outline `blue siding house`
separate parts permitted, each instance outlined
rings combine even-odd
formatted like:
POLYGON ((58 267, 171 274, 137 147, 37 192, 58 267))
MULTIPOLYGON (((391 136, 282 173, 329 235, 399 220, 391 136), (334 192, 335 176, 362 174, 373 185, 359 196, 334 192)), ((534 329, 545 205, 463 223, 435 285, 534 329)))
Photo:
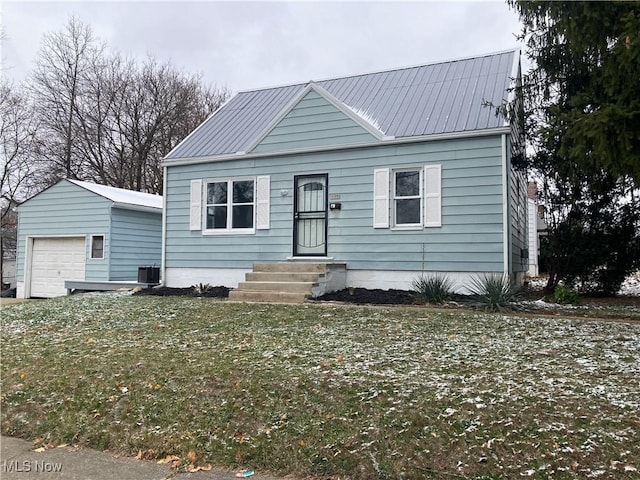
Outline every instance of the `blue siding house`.
POLYGON ((64 179, 18 206, 17 283, 17 298, 52 297, 66 294, 65 281, 100 282, 136 282, 138 278, 138 266, 160 265, 162 246, 162 196, 154 195, 105 186, 87 182, 64 179))
POLYGON ((512 157, 523 154, 523 131, 517 107, 505 118, 494 106, 514 102, 520 78, 520 53, 516 50, 441 63, 238 93, 164 158, 165 197, 163 276, 166 286, 185 286, 197 283, 238 287, 237 299, 260 299, 259 290, 272 290, 291 295, 299 291, 296 282, 309 282, 311 295, 346 287, 407 288, 421 274, 444 273, 463 291, 470 276, 485 273, 506 273, 520 282, 527 267, 526 181, 512 166, 512 157), (289 276, 292 272, 321 274, 292 280, 289 276), (254 290, 253 296, 242 296, 240 292, 254 290))

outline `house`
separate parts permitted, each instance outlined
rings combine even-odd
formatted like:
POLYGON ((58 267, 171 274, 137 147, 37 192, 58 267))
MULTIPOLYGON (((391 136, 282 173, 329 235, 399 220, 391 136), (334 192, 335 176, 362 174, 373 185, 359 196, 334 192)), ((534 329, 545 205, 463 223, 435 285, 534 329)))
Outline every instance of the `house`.
POLYGON ((88 289, 108 289, 110 281, 113 287, 121 286, 117 282, 137 282, 139 266, 160 265, 162 237, 162 196, 115 188, 76 180, 64 179, 18 206, 17 283, 17 298, 64 296, 69 288, 88 289), (65 282, 76 282, 75 286, 65 286, 65 282))
POLYGON ((307 274, 320 273, 321 285, 307 295, 346 287, 407 288, 420 274, 446 273, 461 291, 474 274, 505 273, 520 283, 528 266, 526 180, 512 168, 512 157, 523 154, 524 142, 520 108, 514 108, 508 120, 494 107, 515 99, 520 79, 520 53, 516 50, 434 64, 238 93, 189 135, 164 158, 165 196, 163 278, 168 287, 188 286, 197 282, 238 287, 234 298, 260 300, 259 290, 278 289, 282 294, 298 291, 288 275, 294 272, 308 275, 295 281, 307 281, 318 287, 318 279, 307 274))
POLYGON ((537 277, 540 273, 539 254, 540 256, 540 238, 546 235, 547 225, 544 219, 544 207, 538 202, 538 188, 536 182, 529 182, 527 190, 528 222, 529 258, 529 266, 527 274, 532 277, 537 277))

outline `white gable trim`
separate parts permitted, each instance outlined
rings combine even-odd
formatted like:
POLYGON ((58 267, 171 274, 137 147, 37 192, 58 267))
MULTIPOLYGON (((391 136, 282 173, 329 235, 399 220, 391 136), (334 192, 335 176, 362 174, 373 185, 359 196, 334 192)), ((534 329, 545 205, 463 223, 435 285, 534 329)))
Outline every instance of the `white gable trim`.
POLYGON ((317 93, 343 113, 360 126, 380 141, 385 141, 392 140, 396 137, 386 135, 363 117, 357 113, 354 109, 339 100, 322 87, 312 82, 310 85, 317 93))
POLYGON ((236 152, 236 155, 243 155, 254 150, 291 111, 311 89, 311 85, 308 85, 304 88, 293 97, 263 130, 243 151, 236 152))
POLYGON ((332 95, 326 90, 313 82, 310 82, 299 92, 294 97, 251 143, 242 151, 236 152, 237 156, 252 152, 271 132, 299 103, 307 94, 313 91, 365 130, 379 141, 391 140, 395 137, 389 137, 359 115, 351 108, 332 95))

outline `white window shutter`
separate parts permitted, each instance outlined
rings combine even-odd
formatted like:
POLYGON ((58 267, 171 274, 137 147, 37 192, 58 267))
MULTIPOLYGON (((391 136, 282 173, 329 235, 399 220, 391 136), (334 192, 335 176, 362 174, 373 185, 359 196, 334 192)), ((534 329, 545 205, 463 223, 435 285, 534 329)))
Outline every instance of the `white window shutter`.
POLYGON ((190 188, 190 230, 201 230, 202 226, 202 180, 192 180, 190 188))
POLYGON ((441 202, 441 165, 427 165, 425 168, 425 206, 424 210, 425 218, 425 227, 439 227, 442 225, 441 202))
POLYGON ((270 229, 270 176, 258 176, 256 179, 256 229, 270 229))
POLYGON ((373 222, 373 228, 389 228, 389 182, 390 172, 388 168, 374 169, 374 187, 373 185, 374 195, 373 222))

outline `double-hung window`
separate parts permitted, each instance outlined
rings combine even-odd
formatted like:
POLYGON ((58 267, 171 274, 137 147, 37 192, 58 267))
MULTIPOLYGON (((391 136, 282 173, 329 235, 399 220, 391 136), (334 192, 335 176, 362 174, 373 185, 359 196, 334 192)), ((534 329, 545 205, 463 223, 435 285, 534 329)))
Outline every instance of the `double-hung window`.
POLYGON ((422 227, 422 169, 412 169, 410 170, 397 170, 393 171, 393 211, 394 225, 397 227, 422 227))
POLYGON ((218 181, 211 181, 206 183, 206 230, 214 232, 249 232, 254 230, 255 190, 255 181, 251 179, 230 179, 218 181))
POLYGON ((373 173, 373 228, 392 228, 400 230, 405 229, 409 230, 442 226, 442 193, 441 189, 442 177, 441 165, 431 164, 422 166, 393 169, 389 168, 376 168, 373 173))

